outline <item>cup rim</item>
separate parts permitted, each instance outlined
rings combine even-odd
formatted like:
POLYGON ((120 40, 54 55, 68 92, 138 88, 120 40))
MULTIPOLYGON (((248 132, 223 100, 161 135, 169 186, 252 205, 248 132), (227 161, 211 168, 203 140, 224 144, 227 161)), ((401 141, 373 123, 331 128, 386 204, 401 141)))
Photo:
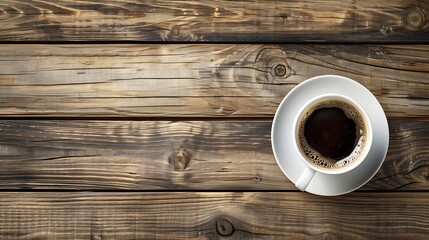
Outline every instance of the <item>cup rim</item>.
POLYGON ((345 95, 336 93, 329 93, 316 96, 312 98, 303 105, 300 109, 294 120, 292 132, 293 136, 294 143, 294 147, 300 158, 306 165, 314 171, 326 174, 334 175, 346 173, 352 170, 361 164, 368 154, 372 145, 373 138, 372 129, 372 125, 367 113, 359 103, 353 99, 345 95), (364 120, 367 125, 367 139, 365 145, 364 150, 359 159, 350 165, 343 168, 333 169, 325 169, 316 166, 308 161, 303 155, 298 145, 297 138, 297 125, 300 118, 304 111, 312 104, 319 100, 325 98, 336 98, 345 101, 350 104, 356 107, 363 116, 364 120))

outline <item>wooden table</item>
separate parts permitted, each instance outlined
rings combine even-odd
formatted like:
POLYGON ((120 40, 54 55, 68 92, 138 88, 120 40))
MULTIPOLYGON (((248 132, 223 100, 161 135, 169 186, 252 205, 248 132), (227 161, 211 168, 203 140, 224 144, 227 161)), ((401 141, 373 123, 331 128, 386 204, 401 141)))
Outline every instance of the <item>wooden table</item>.
POLYGON ((160 1, 0 0, 0 123, 0 239, 182 239, 186 238, 213 239, 361 239, 429 239, 429 0, 387 1, 223 1, 160 1), (364 85, 377 97, 388 117, 390 132, 389 152, 381 169, 371 181, 356 192, 338 197, 321 197, 298 191, 279 169, 271 151, 270 129, 274 113, 282 98, 297 84, 311 77, 324 74, 337 74, 352 78, 364 85))

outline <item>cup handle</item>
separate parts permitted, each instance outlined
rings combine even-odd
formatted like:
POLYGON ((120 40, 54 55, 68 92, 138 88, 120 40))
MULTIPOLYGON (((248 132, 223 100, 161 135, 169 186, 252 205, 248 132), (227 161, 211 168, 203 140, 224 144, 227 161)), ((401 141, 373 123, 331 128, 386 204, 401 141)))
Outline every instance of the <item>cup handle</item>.
POLYGON ((315 171, 312 169, 308 167, 306 167, 306 168, 301 175, 295 185, 296 187, 302 191, 305 191, 315 174, 315 171))

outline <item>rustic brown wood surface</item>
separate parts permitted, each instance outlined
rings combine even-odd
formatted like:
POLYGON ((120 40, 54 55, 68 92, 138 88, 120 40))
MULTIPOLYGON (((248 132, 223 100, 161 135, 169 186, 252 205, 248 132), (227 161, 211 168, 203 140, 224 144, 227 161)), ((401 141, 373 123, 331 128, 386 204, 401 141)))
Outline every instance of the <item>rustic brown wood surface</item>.
POLYGON ((0 40, 17 41, 97 41, 101 40, 108 41, 182 41, 245 42, 326 41, 344 42, 375 41, 429 42, 427 14, 429 7, 428 2, 423 0, 363 1, 321 1, 311 0, 279 1, 272 0, 264 1, 132 1, 119 0, 99 1, 61 1, 51 0, 41 1, 31 0, 19 1, 5 0, 0 3, 0 40))
POLYGON ((270 0, 236 1, 214 0, 195 1, 85 0, 2 0, 0 4, 0 239, 122 239, 129 240, 152 239, 429 239, 429 0, 364 1, 304 0, 282 1, 270 0), (273 115, 280 102, 289 91, 306 79, 322 74, 336 74, 354 79, 369 89, 383 106, 389 121, 390 137, 389 151, 382 167, 373 179, 356 192, 337 197, 322 197, 299 192, 278 168, 271 149, 270 134, 273 115))
POLYGON ((278 105, 283 98, 294 86, 310 77, 325 74, 336 74, 346 76, 356 80, 368 88, 380 101, 388 117, 429 117, 429 110, 429 45, 257 45, 199 45, 140 45, 13 45, 0 45, 0 116, 93 117, 265 117, 272 117, 278 105))
MULTIPOLYGON (((190 189, 207 190, 296 190, 294 186, 283 174, 277 165, 272 153, 270 141, 271 121, 191 121, 187 122, 145 121, 51 121, 2 120, 0 124, 0 189, 62 189, 85 190, 101 189, 148 190, 190 189)), ((390 143, 388 155, 381 169, 371 182, 364 186, 362 190, 429 190, 429 121, 390 121, 390 143)))
POLYGON ((303 193, 229 193, 225 192, 215 193, 206 192, 134 193, 110 193, 102 192, 92 193, 88 192, 78 193, 54 192, 31 193, 3 192, 0 197, 0 238, 6 239, 147 239, 285 239, 427 239, 429 232, 429 193, 356 193, 338 197, 321 197, 303 193))

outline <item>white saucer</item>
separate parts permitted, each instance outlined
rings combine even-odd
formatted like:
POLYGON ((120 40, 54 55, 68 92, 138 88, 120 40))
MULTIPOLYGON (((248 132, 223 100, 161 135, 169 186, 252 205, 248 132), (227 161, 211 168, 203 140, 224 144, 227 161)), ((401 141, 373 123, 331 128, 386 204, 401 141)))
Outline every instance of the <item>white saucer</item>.
POLYGON ((278 164, 285 175, 295 184, 300 175, 307 166, 303 163, 293 145, 293 136, 292 131, 294 118, 297 116, 299 110, 306 102, 314 97, 324 94, 342 94, 347 96, 359 103, 366 112, 372 124, 373 130, 373 143, 365 161, 351 171, 344 174, 336 175, 330 175, 317 172, 314 177, 306 189, 307 192, 319 195, 331 196, 344 194, 355 190, 359 188, 369 181, 377 172, 381 166, 387 153, 389 138, 389 134, 388 123, 384 112, 381 106, 377 100, 368 89, 355 81, 344 77, 332 75, 325 75, 312 78, 303 82, 290 91, 280 104, 276 112, 273 122, 271 135, 272 149, 278 164))

